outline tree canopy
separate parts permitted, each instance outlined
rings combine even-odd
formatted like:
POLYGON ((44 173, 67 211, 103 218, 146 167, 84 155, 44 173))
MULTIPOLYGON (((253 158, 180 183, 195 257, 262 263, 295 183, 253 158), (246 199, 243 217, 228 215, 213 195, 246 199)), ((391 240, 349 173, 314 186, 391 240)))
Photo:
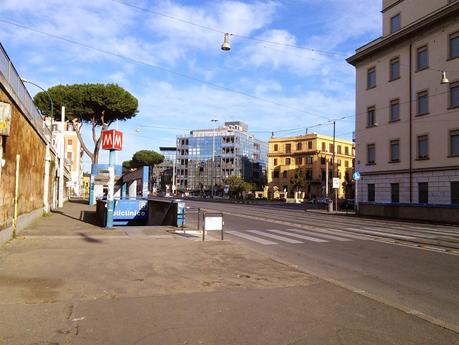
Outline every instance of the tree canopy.
POLYGON ((134 154, 131 161, 131 167, 150 166, 154 166, 163 162, 165 157, 161 154, 152 150, 141 150, 134 153, 134 154))
MULTIPOLYGON (((132 94, 115 84, 74 84, 72 85, 59 85, 51 87, 47 91, 53 100, 54 106, 54 116, 56 120, 60 120, 61 114, 61 107, 65 105, 65 111, 66 119, 72 121, 80 141, 84 150, 92 160, 93 164, 97 164, 100 145, 100 132, 98 136, 96 132, 96 127, 102 127, 102 130, 108 128, 115 120, 127 120, 137 115, 138 109, 138 101, 132 94), (92 128, 92 136, 94 143, 94 149, 92 153, 82 139, 80 131, 80 125, 86 123, 91 124, 92 128)), ((34 99, 35 103, 42 113, 49 116, 51 107, 48 95, 44 92, 40 92, 35 95, 34 99)))
POLYGON ((229 186, 229 194, 232 196, 237 196, 242 192, 250 192, 256 190, 256 186, 255 184, 244 181, 241 177, 234 175, 232 175, 225 179, 225 183, 229 186))
POLYGON ((302 191, 307 185, 306 176, 304 172, 300 169, 297 169, 295 172, 294 176, 290 180, 290 184, 294 187, 295 191, 302 191))
POLYGON ((122 166, 123 164, 123 172, 126 172, 131 169, 140 167, 144 166, 148 166, 152 167, 163 162, 165 157, 161 154, 152 150, 141 150, 133 154, 132 159, 127 161, 123 161, 122 166))

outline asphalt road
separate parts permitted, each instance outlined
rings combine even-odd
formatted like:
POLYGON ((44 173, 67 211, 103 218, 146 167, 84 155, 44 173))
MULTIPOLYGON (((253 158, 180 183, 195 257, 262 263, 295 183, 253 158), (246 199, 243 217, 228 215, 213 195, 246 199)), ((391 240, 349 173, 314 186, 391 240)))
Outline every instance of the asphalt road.
MULTIPOLYGON (((215 211, 224 213, 225 238, 251 248, 257 251, 357 293, 361 294, 459 333, 459 227, 387 220, 358 218, 354 216, 331 215, 280 206, 264 206, 206 202, 187 200, 186 204, 190 209, 187 216, 187 225, 191 227, 196 226, 196 215, 192 209, 198 207, 206 211, 215 211)), ((217 237, 219 234, 209 232, 210 236, 217 237)))

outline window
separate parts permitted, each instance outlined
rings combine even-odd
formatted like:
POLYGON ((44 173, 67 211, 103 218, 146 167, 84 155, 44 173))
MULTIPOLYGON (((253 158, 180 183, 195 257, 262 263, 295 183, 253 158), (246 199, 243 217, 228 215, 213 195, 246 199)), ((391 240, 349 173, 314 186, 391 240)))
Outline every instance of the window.
POLYGON ((455 204, 458 205, 459 203, 459 182, 451 182, 451 204, 455 204))
POLYGON ((290 158, 286 158, 285 160, 285 164, 288 165, 292 164, 291 163, 291 159, 290 158))
POLYGON ((307 160, 307 164, 312 164, 313 162, 313 157, 307 157, 306 160, 307 160))
POLYGON ((345 155, 349 155, 349 148, 347 145, 345 148, 345 155))
POLYGON ((73 144, 73 140, 72 139, 68 139, 68 142, 67 140, 68 145, 72 145, 73 144))
POLYGON ((341 159, 337 159, 337 166, 341 166, 341 159))
POLYGON ((279 172, 280 171, 277 170, 273 171, 273 178, 279 178, 279 172))
POLYGON ((324 142, 322 142, 322 151, 326 152, 326 143, 324 142))
POLYGON ((278 151, 278 144, 274 144, 274 151, 278 151))
POLYGON ((416 62, 417 66, 416 67, 418 71, 420 71, 428 68, 429 67, 428 60, 428 50, 427 46, 424 46, 417 49, 417 53, 416 62))
POLYGON ((391 16, 390 23, 390 33, 393 33, 397 31, 401 28, 401 16, 402 15, 398 14, 392 17, 391 16))
POLYGON ((297 144, 297 149, 296 147, 297 151, 303 150, 302 149, 302 143, 300 142, 298 143, 297 144))
POLYGON ((367 147, 367 164, 375 164, 375 145, 373 144, 369 144, 367 147))
POLYGON ((455 82, 450 84, 450 107, 459 107, 459 82, 455 82))
POLYGON ((367 87, 368 89, 376 87, 376 69, 377 68, 373 67, 369 69, 368 68, 367 75, 367 87))
POLYGON ((291 153, 291 144, 286 144, 286 153, 291 153))
POLYGON ((287 171, 283 171, 283 178, 287 178, 288 171, 287 173, 287 171))
POLYGON ((326 163, 326 158, 322 157, 321 158, 321 165, 325 165, 326 163))
POLYGON ((399 183, 392 183, 391 186, 391 202, 394 203, 399 203, 399 183))
POLYGON ((459 57, 459 32, 457 32, 455 33, 450 35, 449 40, 449 58, 451 59, 459 57))
POLYGON ((368 202, 375 202, 375 185, 373 184, 369 184, 367 185, 368 197, 368 202))
POLYGON ((375 108, 374 106, 367 108, 367 127, 374 127, 376 123, 376 119, 375 108))
POLYGON ((421 91, 423 92, 418 92, 417 97, 417 115, 423 115, 428 114, 429 110, 428 105, 428 92, 426 91, 421 91))
POLYGON ((313 147, 313 143, 314 142, 310 141, 308 143, 308 148, 310 151, 313 147))
POLYGON ((400 106, 399 99, 395 99, 390 102, 390 118, 389 122, 393 122, 401 120, 400 119, 400 106))
POLYGON ((428 183, 426 182, 420 182, 422 183, 418 183, 418 202, 423 204, 427 204, 428 202, 428 183))
POLYGON ((390 62, 390 81, 392 81, 400 78, 400 62, 398 57, 393 59, 390 62))
POLYGON ((338 145, 337 148, 337 154, 342 154, 342 149, 341 145, 338 145))
POLYGON ((428 159, 428 136, 426 135, 422 135, 417 137, 417 149, 418 153, 417 158, 420 159, 428 159))
POLYGON ((330 143, 329 146, 329 152, 333 153, 334 151, 334 145, 330 143))
POLYGON ((455 130, 450 132, 450 152, 451 156, 459 156, 459 130, 455 130))
POLYGON ((301 165, 302 163, 302 157, 299 157, 295 159, 295 164, 297 165, 301 165))
POLYGON ((72 152, 67 152, 67 159, 72 160, 72 152))
POLYGON ((273 161, 273 165, 276 165, 274 166, 278 165, 278 159, 274 159, 273 161))
POLYGON ((349 166, 349 161, 345 160, 345 168, 348 168, 349 166))
POLYGON ((400 160, 400 152, 399 140, 392 140, 390 143, 390 161, 393 162, 399 162, 400 160))

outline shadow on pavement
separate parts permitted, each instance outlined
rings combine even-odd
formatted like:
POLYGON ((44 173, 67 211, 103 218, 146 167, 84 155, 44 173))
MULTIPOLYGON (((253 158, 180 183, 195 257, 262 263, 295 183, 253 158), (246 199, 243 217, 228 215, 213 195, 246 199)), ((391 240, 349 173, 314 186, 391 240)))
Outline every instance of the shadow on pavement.
POLYGON ((69 215, 69 214, 62 211, 57 210, 53 210, 52 213, 59 214, 66 217, 71 218, 71 219, 81 221, 92 225, 99 226, 99 224, 96 213, 95 211, 80 210, 80 216, 79 218, 69 215))
POLYGON ((82 237, 84 241, 88 242, 89 243, 95 243, 99 244, 104 242, 103 241, 99 239, 94 238, 85 234, 86 233, 79 232, 78 235, 82 237))

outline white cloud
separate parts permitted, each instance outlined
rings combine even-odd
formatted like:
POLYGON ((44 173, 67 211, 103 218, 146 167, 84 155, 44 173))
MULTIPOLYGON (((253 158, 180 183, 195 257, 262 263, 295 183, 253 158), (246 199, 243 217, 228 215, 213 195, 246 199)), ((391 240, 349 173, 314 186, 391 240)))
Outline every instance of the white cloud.
POLYGON ((242 49, 238 59, 242 67, 253 66, 258 67, 268 67, 276 70, 280 69, 284 70, 288 70, 299 75, 305 76, 319 73, 319 67, 327 62, 327 58, 319 53, 309 50, 290 48, 286 45, 298 45, 295 37, 286 30, 270 30, 255 38, 280 44, 274 45, 267 43, 259 42, 248 45, 242 49))

